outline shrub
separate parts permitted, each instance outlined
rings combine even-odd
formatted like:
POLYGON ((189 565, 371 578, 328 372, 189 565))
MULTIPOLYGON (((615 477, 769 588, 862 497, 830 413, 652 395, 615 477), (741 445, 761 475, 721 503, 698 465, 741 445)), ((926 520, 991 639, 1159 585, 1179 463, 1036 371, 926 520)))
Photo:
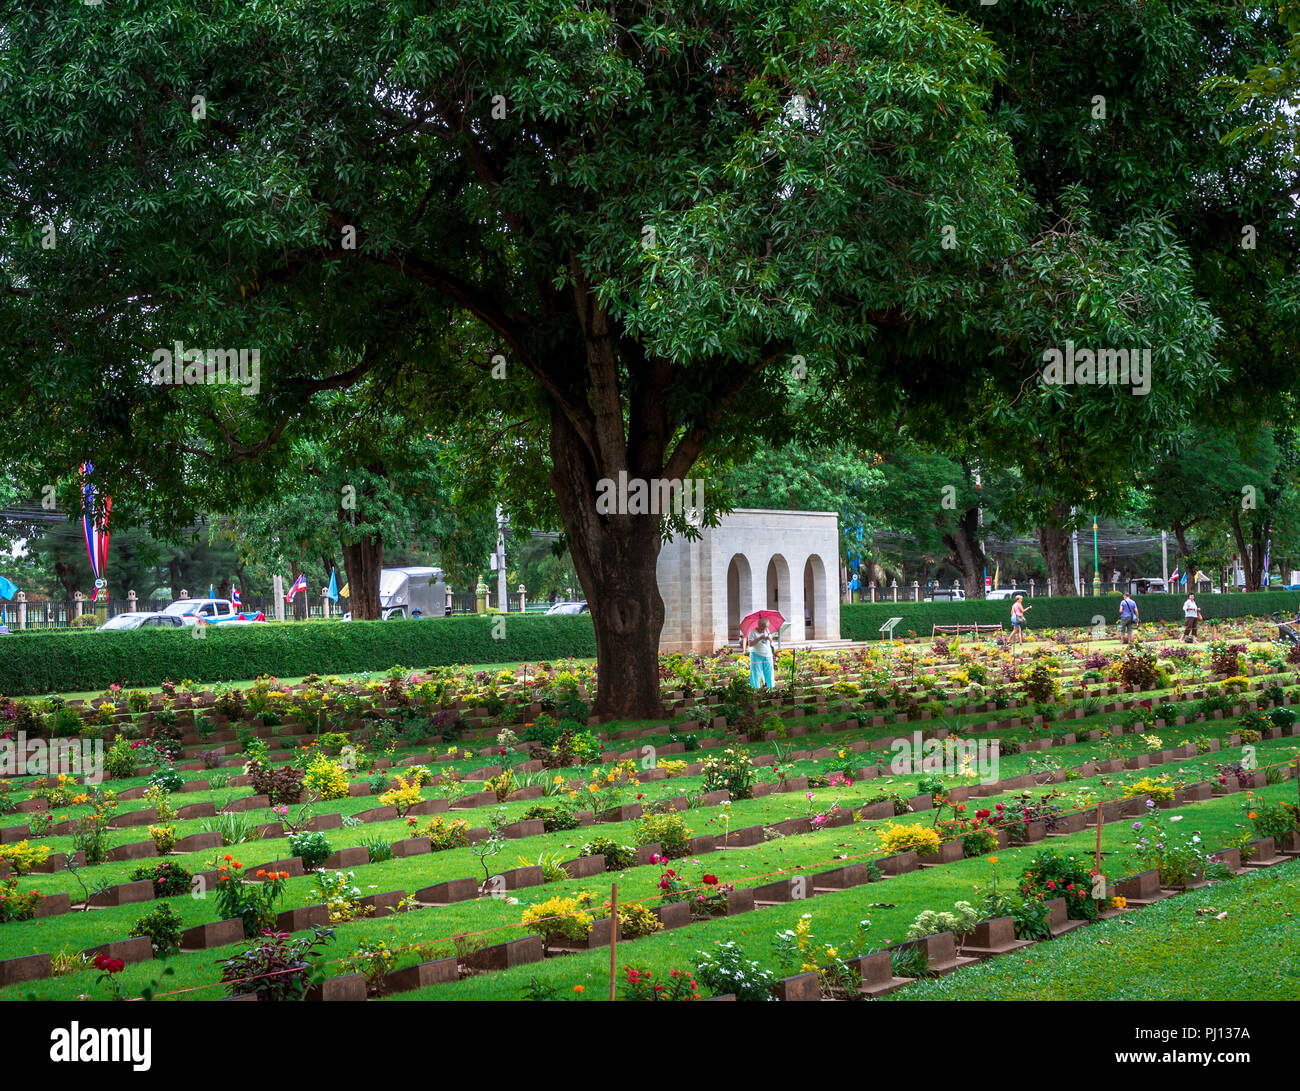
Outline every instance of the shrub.
POLYGON ((201 829, 205 832, 219 832, 222 839, 222 846, 226 847, 259 839, 256 822, 249 812, 223 812, 202 822, 201 829))
POLYGON ((880 831, 881 848, 889 855, 914 849, 919 855, 930 855, 938 852, 941 844, 938 832, 931 827, 918 824, 900 825, 890 822, 884 830, 880 831))
POLYGON ((511 769, 506 769, 497 775, 487 779, 484 783, 484 791, 494 791, 498 802, 504 802, 515 789, 516 785, 514 774, 511 769))
POLYGON ((242 877, 242 864, 227 854, 224 863, 220 865, 216 891, 217 906, 223 920, 238 918, 242 920, 246 938, 252 938, 262 931, 272 929, 275 923, 275 905, 282 896, 285 883, 289 877, 287 872, 267 872, 259 870, 252 880, 242 877))
POLYGON ((104 754, 104 766, 106 774, 111 778, 116 779, 128 778, 134 776, 137 770, 137 765, 135 752, 128 740, 119 736, 104 754))
POLYGON ((168 825, 149 825, 148 831, 160 856, 171 853, 175 844, 175 827, 168 825))
POLYGON ((1272 710, 1269 714, 1269 720, 1273 727, 1285 728, 1294 724, 1297 718, 1297 713, 1292 709, 1288 707, 1280 707, 1272 710))
POLYGON ((348 797, 349 785, 347 773, 339 763, 321 755, 315 755, 302 778, 302 785, 318 795, 321 800, 330 800, 348 797))
POLYGON ((736 943, 730 941, 717 944, 711 952, 696 953, 696 978, 715 996, 734 994, 738 1001, 771 1001, 775 999, 773 991, 777 983, 776 975, 764 969, 755 961, 746 959, 743 951, 736 943))
POLYGON ((962 838, 963 855, 968 858, 985 855, 996 850, 999 844, 996 832, 986 827, 966 834, 962 838))
POLYGON ((522 920, 527 930, 543 937, 544 945, 548 951, 554 946, 584 946, 594 923, 594 918, 586 912, 582 903, 574 897, 557 896, 524 909, 522 920))
POLYGON ((316 830, 292 834, 288 838, 289 849, 292 854, 301 858, 304 868, 309 871, 317 870, 332 853, 332 848, 324 833, 316 830))
POLYGON ((669 858, 676 858, 688 855, 690 838, 692 831, 687 827, 683 818, 675 812, 661 815, 645 815, 634 824, 633 835, 636 844, 642 846, 658 843, 662 854, 669 858))
POLYGON ((950 931, 960 940, 973 932, 979 921, 979 915, 969 901, 955 902, 952 912, 924 910, 917 916, 909 927, 905 935, 905 940, 916 940, 950 931))
POLYGON ((349 743, 348 737, 344 734, 336 732, 325 732, 318 736, 316 743, 320 750, 331 757, 337 757, 349 743))
POLYGON ((148 880, 152 882, 156 898, 170 897, 191 892, 192 874, 179 863, 172 860, 159 864, 137 866, 130 875, 131 881, 139 881, 148 880))
POLYGON ((523 820, 542 820, 546 833, 578 828, 580 824, 572 809, 566 805, 549 806, 537 804, 527 809, 523 815, 523 820))
POLYGON ((392 806, 396 809, 399 816, 405 817, 410 808, 421 802, 421 792, 418 784, 409 782, 400 775, 396 778, 397 786, 381 794, 378 801, 381 805, 392 806))
POLYGON ((369 863, 376 863, 385 862, 393 859, 392 842, 378 835, 376 835, 361 842, 367 850, 369 863))
MULTIPOLYGON (((662 923, 649 907, 638 903, 621 903, 618 907, 619 931, 620 937, 628 940, 640 938, 654 934, 662 929, 662 923)), ((607 901, 604 905, 606 915, 611 910, 611 904, 607 901)))
POLYGON ((704 762, 702 767, 703 789, 704 793, 727 790, 734 801, 753 798, 753 786, 756 774, 749 754, 729 747, 721 753, 712 755, 704 762))
POLYGON ((303 1000, 312 981, 324 975, 319 966, 323 946, 333 937, 333 930, 316 927, 311 938, 306 937, 291 942, 287 933, 265 932, 255 945, 223 963, 221 979, 231 995, 257 994, 259 1000, 303 1000))
POLYGON ((165 903, 160 905, 134 923, 129 933, 132 937, 149 937, 156 957, 165 958, 180 951, 182 934, 182 917, 170 904, 165 903))
POLYGON ((468 845, 468 821, 459 819, 446 819, 436 815, 423 827, 422 834, 430 839, 432 851, 436 852, 468 845))
POLYGON ((1072 856, 1066 857, 1058 850, 1049 849, 1039 852, 1021 874, 1019 881, 1020 892, 1023 897, 1050 900, 1060 897, 1065 898, 1068 917, 1096 921, 1098 909, 1091 896, 1093 871, 1087 861, 1072 856))
POLYGON ((267 795, 271 806, 283 806, 296 803, 300 800, 305 778, 304 772, 289 765, 272 766, 256 760, 249 763, 247 768, 252 780, 253 793, 267 795))
POLYGON ((318 870, 314 884, 316 896, 326 905, 330 923, 343 923, 373 914, 373 907, 361 905, 363 896, 360 887, 356 884, 353 872, 344 873, 335 871, 332 875, 324 870, 318 870))
MULTIPOLYGON (((16 638, 0 663, 0 692, 15 695, 98 689, 117 681, 130 686, 157 686, 168 674, 201 681, 249 678, 265 673, 280 677, 300 677, 315 673, 384 671, 396 661, 432 665, 496 662, 500 657, 500 641, 493 639, 491 620, 480 616, 442 618, 432 625, 426 620, 327 622, 300 626, 252 625, 235 628, 213 626, 203 641, 192 640, 188 629, 143 629, 113 634, 112 640, 92 632, 31 632, 16 638), (76 644, 74 655, 59 651, 76 644)), ((545 617, 528 614, 511 618, 511 649, 523 662, 554 656, 590 658, 597 654, 591 616, 545 617)), ((143 709, 149 707, 149 697, 140 693, 143 709)))
POLYGON ((619 871, 634 866, 636 861, 636 849, 632 846, 621 845, 609 838, 597 837, 588 842, 580 852, 581 856, 604 855, 606 871, 619 871))
POLYGON ((1123 798, 1127 799, 1148 796, 1158 802, 1168 802, 1174 800, 1175 788, 1164 778, 1144 777, 1124 787, 1123 798))
POLYGON ((7 862, 15 875, 26 875, 38 866, 44 864, 49 857, 50 851, 48 846, 33 846, 25 839, 15 843, 7 844, 0 844, 0 862, 7 862))
POLYGON ((1155 653, 1129 652, 1118 665, 1118 673, 1121 683, 1139 689, 1148 689, 1157 685, 1158 675, 1155 653))
POLYGON ((8 878, 0 881, 0 922, 21 921, 32 919, 38 906, 45 896, 36 890, 18 892, 16 878, 8 878))
POLYGON ((157 767, 150 776, 148 783, 152 786, 157 787, 169 793, 178 792, 184 787, 185 781, 181 773, 171 763, 157 767))

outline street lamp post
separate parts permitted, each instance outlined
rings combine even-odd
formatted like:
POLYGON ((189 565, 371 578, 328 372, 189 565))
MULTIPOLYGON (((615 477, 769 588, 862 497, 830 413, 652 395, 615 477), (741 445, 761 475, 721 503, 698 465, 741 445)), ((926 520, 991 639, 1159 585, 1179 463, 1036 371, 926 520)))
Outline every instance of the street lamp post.
POLYGON ((1101 592, 1101 582, 1099 568, 1098 541, 1098 523, 1096 514, 1094 514, 1094 518, 1092 526, 1094 539, 1094 562, 1093 595, 1099 597, 1101 592))

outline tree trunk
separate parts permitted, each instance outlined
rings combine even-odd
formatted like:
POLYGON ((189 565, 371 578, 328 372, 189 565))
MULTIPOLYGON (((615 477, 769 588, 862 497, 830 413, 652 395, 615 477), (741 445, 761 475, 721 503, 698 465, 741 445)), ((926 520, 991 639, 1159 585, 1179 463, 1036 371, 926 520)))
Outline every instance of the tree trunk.
POLYGON ((349 606, 353 620, 378 620, 381 616, 379 593, 384 547, 382 537, 376 535, 362 538, 352 545, 343 544, 342 548, 345 571, 349 588, 349 606))
POLYGON ((1232 525, 1234 539, 1236 543, 1244 578, 1244 590, 1248 592, 1257 590, 1258 586, 1256 574, 1257 563, 1247 542, 1240 517, 1240 508, 1234 504, 1232 511, 1232 525))
MULTIPOLYGON (((622 719, 656 718, 663 715, 658 668, 658 650, 665 610, 657 582, 657 560, 660 548, 661 516, 653 514, 599 513, 596 505, 600 475, 581 438, 564 413, 552 413, 551 438, 552 463, 551 482, 569 539, 571 556, 587 600, 594 625, 599 668, 593 716, 622 719)), ((654 477, 658 470, 657 464, 648 475, 642 467, 629 468, 629 476, 654 477)))
POLYGON ((1040 524, 1037 529, 1037 536, 1054 594, 1062 594, 1066 588, 1074 587, 1070 553, 1071 533, 1063 527, 1070 514, 1069 505, 1059 504, 1052 510, 1053 519, 1040 524))
POLYGON ((942 534, 942 540, 962 574, 963 585, 968 599, 984 597, 984 586, 983 573, 987 560, 979 542, 979 509, 974 507, 965 510, 958 519, 953 531, 942 534))
POLYGON ((173 600, 180 599, 183 585, 183 580, 179 558, 173 558, 168 564, 168 570, 171 588, 171 593, 173 600))

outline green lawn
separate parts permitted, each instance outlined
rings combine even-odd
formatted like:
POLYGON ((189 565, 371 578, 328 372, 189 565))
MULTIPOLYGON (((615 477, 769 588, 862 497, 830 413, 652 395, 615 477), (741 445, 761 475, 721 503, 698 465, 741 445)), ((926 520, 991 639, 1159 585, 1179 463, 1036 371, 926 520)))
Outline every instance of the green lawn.
POLYGON ((947 977, 916 983, 887 998, 895 1000, 1177 1000, 1181 1001, 1300 1000, 1300 860, 1225 883, 1217 884, 1078 930, 1062 938, 959 971, 947 977))

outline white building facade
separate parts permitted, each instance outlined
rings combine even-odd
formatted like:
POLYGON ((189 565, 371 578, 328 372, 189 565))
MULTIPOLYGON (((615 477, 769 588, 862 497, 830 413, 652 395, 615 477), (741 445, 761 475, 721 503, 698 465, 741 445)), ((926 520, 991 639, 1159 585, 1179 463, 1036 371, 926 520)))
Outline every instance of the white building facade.
POLYGON ((783 644, 840 639, 838 513, 751 509, 738 509, 724 516, 719 526, 703 528, 697 542, 678 537, 662 546, 656 574, 666 613, 659 647, 666 652, 712 651, 737 639, 739 620, 756 609, 778 609, 790 624, 781 635, 783 644))

